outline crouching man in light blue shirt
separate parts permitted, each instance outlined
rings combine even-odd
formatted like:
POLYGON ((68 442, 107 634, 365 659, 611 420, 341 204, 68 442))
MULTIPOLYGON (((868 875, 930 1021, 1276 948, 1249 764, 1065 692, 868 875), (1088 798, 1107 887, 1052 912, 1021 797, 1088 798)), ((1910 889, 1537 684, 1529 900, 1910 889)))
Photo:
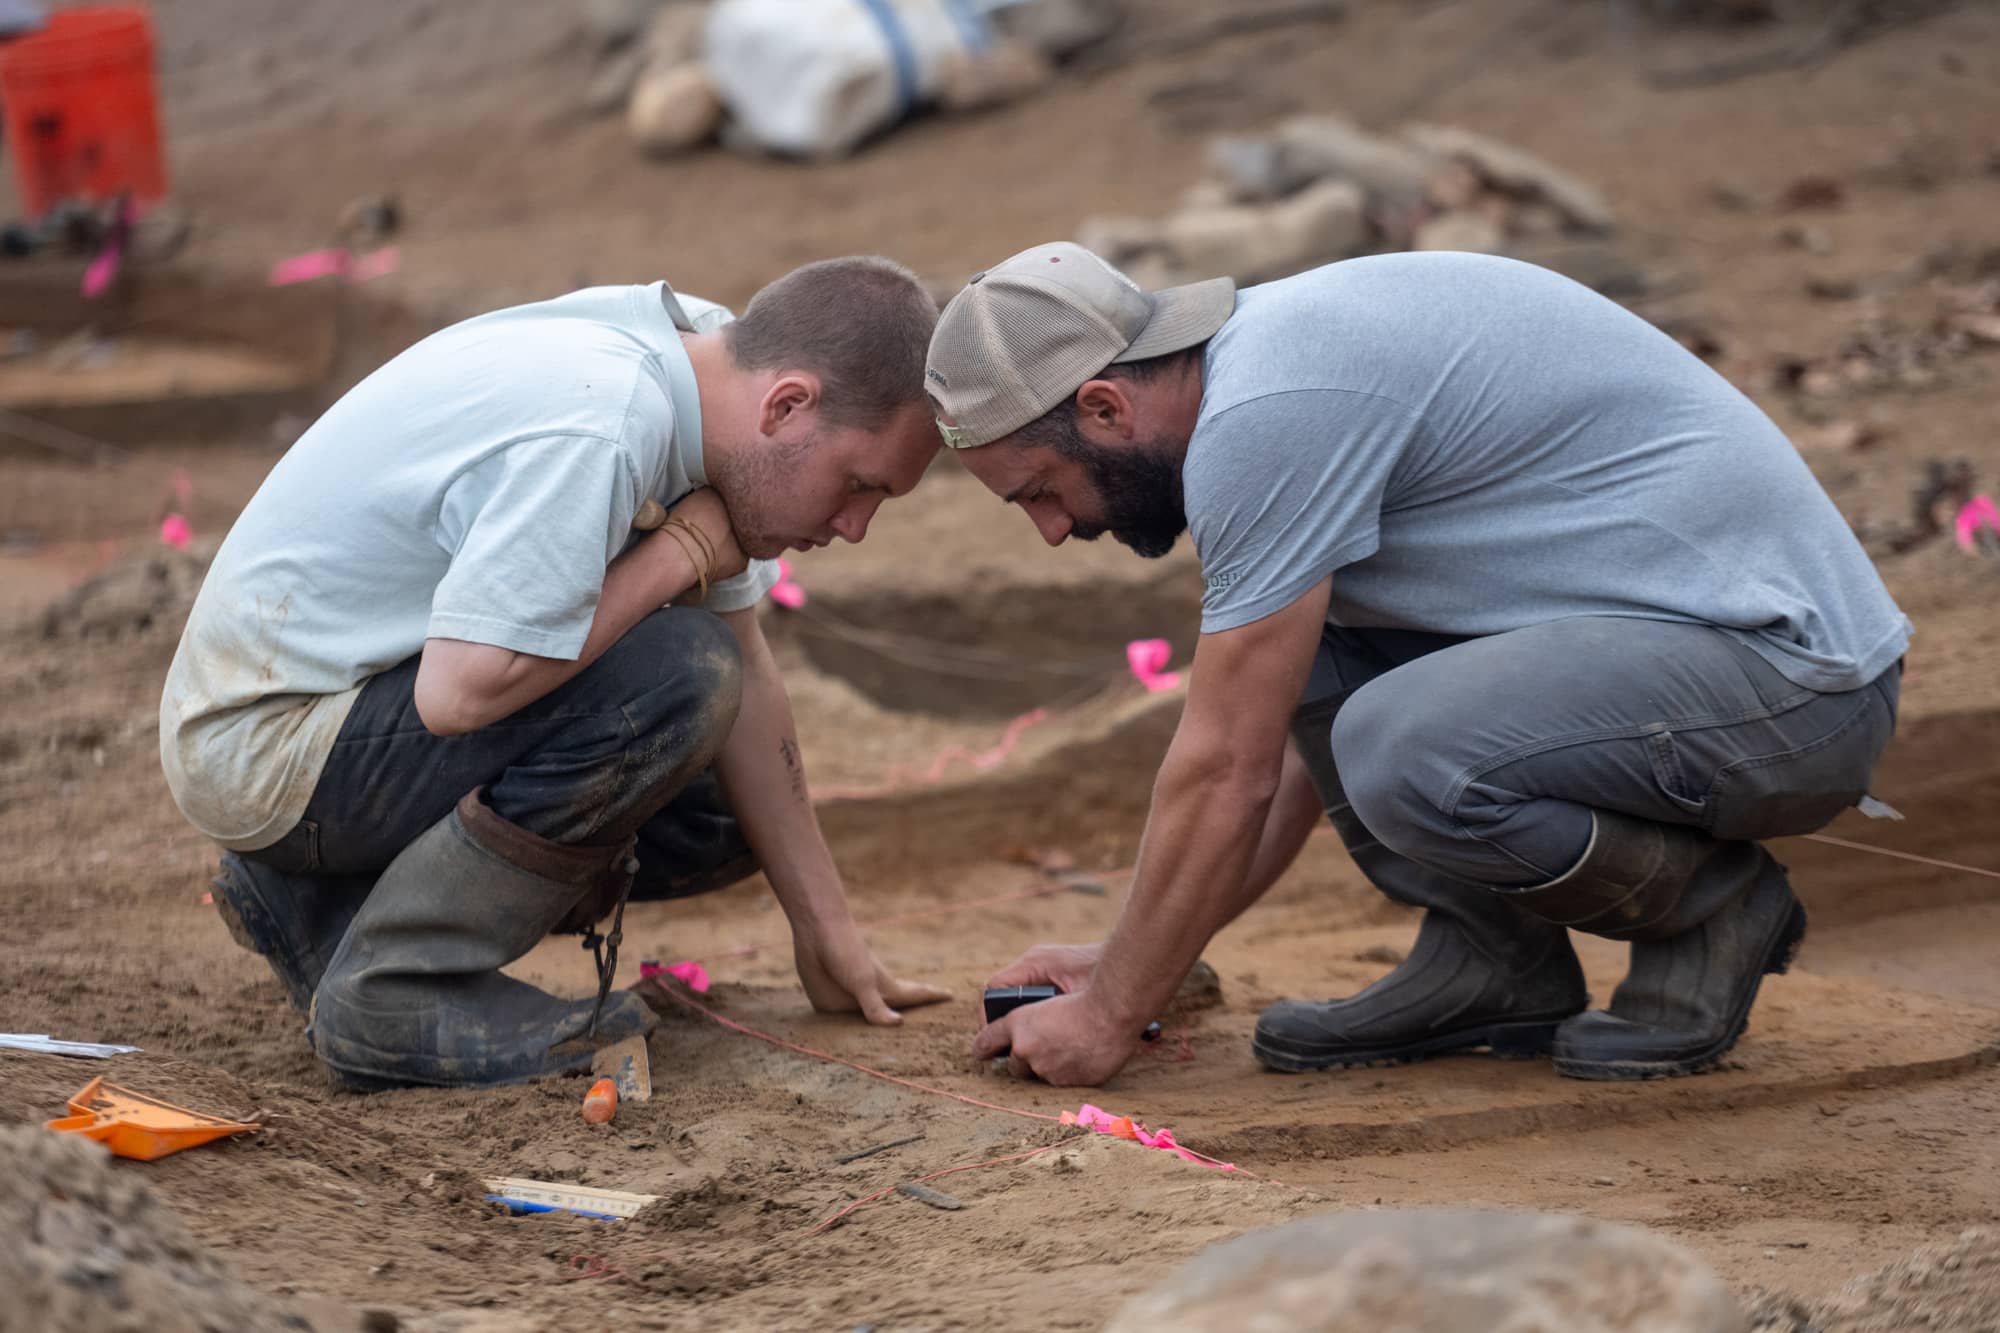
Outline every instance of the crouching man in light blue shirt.
POLYGON ((588 290, 458 323, 405 351, 334 404, 273 469, 216 554, 164 686, 161 761, 182 813, 225 848, 214 900, 238 941, 264 955, 307 1022, 314 1050, 350 1087, 493 1084, 586 1067, 597 1047, 650 1028, 652 1015, 635 994, 609 992, 625 900, 701 893, 763 868, 792 924, 801 981, 813 1006, 894 1024, 899 1007, 944 999, 941 990, 889 976, 860 937, 809 800, 786 690, 755 618, 783 551, 862 539, 879 504, 915 487, 937 449, 920 375, 937 308, 909 272, 882 259, 850 258, 805 266, 757 293, 741 317, 658 284, 588 290), (553 931, 587 934, 599 951, 596 997, 563 1001, 499 971, 553 931))

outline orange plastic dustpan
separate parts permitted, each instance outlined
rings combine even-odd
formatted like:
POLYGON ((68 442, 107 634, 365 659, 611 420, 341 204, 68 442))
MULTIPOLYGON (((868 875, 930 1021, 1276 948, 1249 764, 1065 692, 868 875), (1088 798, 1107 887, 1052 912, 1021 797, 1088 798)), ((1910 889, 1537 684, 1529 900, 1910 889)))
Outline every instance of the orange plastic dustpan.
POLYGON ((105 1144, 115 1155, 138 1160, 154 1160, 222 1137, 259 1130, 257 1123, 238 1123, 183 1108, 95 1078, 69 1101, 71 1115, 45 1122, 49 1130, 80 1135, 105 1144))

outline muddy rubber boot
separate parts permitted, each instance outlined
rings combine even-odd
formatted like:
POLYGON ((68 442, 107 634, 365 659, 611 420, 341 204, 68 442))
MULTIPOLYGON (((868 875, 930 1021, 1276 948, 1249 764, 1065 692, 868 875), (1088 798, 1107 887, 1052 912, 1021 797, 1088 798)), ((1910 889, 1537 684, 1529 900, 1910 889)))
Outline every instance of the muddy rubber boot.
POLYGON ((237 944, 263 957, 282 984, 293 1007, 302 1015, 308 1011, 314 994, 347 929, 374 884, 374 875, 326 876, 288 874, 225 851, 211 887, 214 906, 237 944))
POLYGON ((1578 865, 1557 881, 1517 893, 1524 907, 1574 928, 1632 942, 1629 974, 1615 991, 1608 1009, 1581 1014, 1560 1027, 1552 1053, 1559 1074, 1591 1080, 1636 1080, 1687 1075, 1711 1067, 1732 1048, 1745 1028, 1764 975, 1785 972, 1806 931, 1806 916, 1781 865, 1756 843, 1720 841, 1698 831, 1598 810, 1590 844, 1578 865))
POLYGON ((587 1068, 597 1048, 650 1029, 656 1019, 644 1002, 628 990, 610 993, 599 1013, 596 1000, 564 1001, 498 971, 538 944, 584 895, 600 893, 607 875, 630 874, 629 844, 610 848, 558 845, 503 820, 474 792, 402 852, 383 874, 352 924, 318 988, 312 1007, 310 1037, 319 1056, 348 1086, 361 1090, 412 1084, 455 1086, 502 1084, 587 1068))
POLYGON ((1301 710, 1294 722, 1294 736, 1328 815, 1356 864, 1388 898, 1427 909, 1410 955, 1386 976, 1352 997, 1317 1002, 1283 1001, 1261 1013, 1252 1045, 1257 1059, 1268 1068, 1287 1072, 1408 1062, 1451 1051, 1484 1047, 1502 1058, 1527 1058, 1548 1052, 1559 1024, 1586 1009, 1590 999, 1566 931, 1531 916, 1491 889, 1447 876, 1394 853, 1377 841, 1351 810, 1329 749, 1333 707, 1301 710))

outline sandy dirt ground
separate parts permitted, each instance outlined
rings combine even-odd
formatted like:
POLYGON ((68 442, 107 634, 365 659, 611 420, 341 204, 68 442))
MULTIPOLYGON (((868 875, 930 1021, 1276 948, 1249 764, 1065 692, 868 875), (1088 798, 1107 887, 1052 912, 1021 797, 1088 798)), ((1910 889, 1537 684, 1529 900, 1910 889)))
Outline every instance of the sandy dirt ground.
MULTIPOLYGON (((805 614, 770 613, 825 823, 879 953, 897 969, 950 983, 959 998, 886 1033, 810 1014, 792 978, 783 922, 760 880, 709 898, 631 911, 621 984, 648 958, 705 960, 712 1014, 934 1090, 924 1091, 748 1037, 662 992, 652 1100, 597 1128, 578 1118, 582 1082, 355 1097, 329 1087, 264 964, 236 948, 203 898, 215 853, 179 820, 157 771, 157 689, 209 549, 299 424, 280 415, 223 428, 185 415, 116 438, 130 458, 97 468, 0 443, 0 1028, 142 1046, 107 1066, 0 1051, 0 1126, 42 1121, 94 1074, 266 1128, 153 1164, 89 1167, 0 1135, 0 1218, 64 1170, 80 1173, 133 1256, 236 1321, 300 1316, 319 1328, 675 1328, 1090 1329, 1208 1242, 1328 1208, 1478 1203, 1574 1212, 1652 1227, 1699 1252, 1777 1328, 1987 1327, 2000 1317, 1992 1238, 1960 1234, 2000 1219, 2000 881, 1808 840, 1780 844, 1814 920, 1799 966, 1768 985, 1747 1037, 1721 1071, 1669 1084, 1601 1087, 1482 1057, 1292 1079, 1258 1071, 1246 1040, 1258 1008, 1280 997, 1351 992, 1402 956, 1415 921, 1374 894, 1329 835, 1210 949, 1220 1000, 1169 1015, 1167 1037, 1092 1099, 1242 1169, 1226 1173, 1067 1129, 1052 1118, 1081 1099, 977 1069, 966 1054, 980 980, 1032 942, 1099 937, 1113 921, 1179 693, 1147 694, 1123 673, 1123 642, 1158 635, 1189 656, 1200 582, 1188 551, 1148 564, 1111 545, 1053 551, 948 462, 858 546, 804 557, 805 614), (505 1174, 659 1195, 632 1223, 508 1215, 482 1199, 481 1179, 505 1174), (819 1230, 847 1205, 923 1175, 1035 1152, 933 1181, 965 1206, 944 1212, 892 1193, 819 1230), (187 475, 193 550, 168 552, 153 533, 187 475)), ((947 280, 1101 212, 1162 212, 1197 174, 1204 135, 1299 110, 1338 110, 1379 128, 1412 116, 1476 127, 1545 155, 1605 190, 1650 287, 1634 308, 1711 348, 1715 362, 1789 429, 1917 624, 1900 732, 1876 786, 1904 822, 1844 817, 1830 835, 1930 858, 2000 869, 2000 565, 1942 539, 1895 551, 1927 462, 1967 458, 1982 490, 2000 485, 2000 349, 1973 346, 1915 382, 1801 393, 1783 367, 1837 353, 1867 329, 1913 336, 1935 321, 1944 292, 2000 277, 2000 8, 1970 2, 1875 35, 1812 66, 1688 91, 1649 87, 1638 66, 1708 59, 1742 37, 1688 32, 1621 48, 1600 4, 1359 0, 1339 26, 1226 40, 1181 58, 1120 63, 1012 109, 912 124, 851 162, 807 168, 713 153, 656 164, 577 109, 589 64, 568 7, 499 0, 268 7, 243 0, 156 0, 175 182, 195 227, 185 266, 241 275, 323 242, 350 198, 393 189, 409 216, 399 272, 343 299, 398 317, 350 322, 349 361, 380 360, 397 330, 585 283, 652 279, 733 302, 790 264, 873 249, 947 280), (1784 191, 1808 175, 1836 182, 1836 207, 1789 213, 1784 191)), ((550 941, 517 969, 549 987, 582 994, 591 975, 573 941, 550 941)), ((1594 993, 1616 984, 1622 951, 1581 940, 1594 993)), ((0 1307, 0 1328, 39 1326, 29 1306, 0 1307)))

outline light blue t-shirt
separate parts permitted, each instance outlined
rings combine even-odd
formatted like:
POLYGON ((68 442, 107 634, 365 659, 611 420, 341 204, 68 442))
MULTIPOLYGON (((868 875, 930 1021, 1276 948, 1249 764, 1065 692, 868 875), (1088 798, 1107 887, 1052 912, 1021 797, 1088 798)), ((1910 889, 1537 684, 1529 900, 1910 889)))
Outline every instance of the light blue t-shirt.
MULTIPOLYGON (((630 522, 647 498, 669 506, 704 483, 699 392, 673 316, 702 331, 733 318, 723 307, 674 295, 662 284, 600 288, 480 316, 436 333, 395 358, 345 395, 291 447, 246 507, 215 555, 162 691, 161 762, 178 805, 193 825, 227 846, 244 851, 272 844, 299 820, 361 684, 416 654, 430 636, 478 642, 544 657, 575 659, 592 624, 607 565, 634 537, 630 522)), ((712 585, 706 607, 723 612, 751 607, 777 580, 775 563, 756 561, 744 574, 712 585)))
POLYGON ((1727 381, 1646 321, 1572 281, 1536 266, 1492 256, 1413 252, 1346 261, 1247 290, 1206 351, 1203 401, 1184 467, 1187 515, 1204 573, 1203 631, 1223 631, 1271 615, 1332 573, 1332 623, 1474 636, 1577 616, 1619 616, 1711 624, 1732 633, 1793 682, 1825 693, 1862 687, 1903 655, 1911 628, 1840 514, 1776 425, 1727 381))

